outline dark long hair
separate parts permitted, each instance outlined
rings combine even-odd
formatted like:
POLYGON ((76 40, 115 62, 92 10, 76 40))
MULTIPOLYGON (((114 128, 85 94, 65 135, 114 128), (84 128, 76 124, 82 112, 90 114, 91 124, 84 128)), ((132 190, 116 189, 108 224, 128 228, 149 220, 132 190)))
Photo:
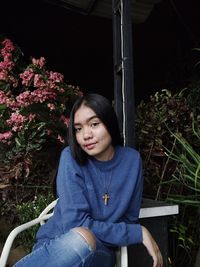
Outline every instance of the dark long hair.
POLYGON ((87 154, 82 150, 80 146, 77 142, 75 134, 74 122, 74 118, 76 111, 81 107, 79 106, 84 105, 92 109, 105 126, 111 137, 113 146, 120 145, 122 145, 122 137, 121 137, 117 118, 116 114, 111 104, 108 99, 101 95, 97 94, 87 94, 87 95, 80 97, 74 104, 71 111, 70 116, 70 120, 68 132, 68 143, 70 147, 72 154, 77 162, 80 164, 84 164, 87 160, 87 154))

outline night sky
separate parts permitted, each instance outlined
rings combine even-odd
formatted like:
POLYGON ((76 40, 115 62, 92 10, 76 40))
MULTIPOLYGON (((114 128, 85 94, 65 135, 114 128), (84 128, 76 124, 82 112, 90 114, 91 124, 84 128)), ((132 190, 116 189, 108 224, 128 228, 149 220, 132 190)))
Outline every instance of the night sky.
MULTIPOLYGON (((113 62, 112 39, 112 20, 93 16, 86 16, 74 13, 60 7, 49 4, 41 0, 17 1, 1 0, 0 33, 6 36, 19 45, 27 59, 31 56, 38 58, 42 56, 46 58, 48 69, 60 72, 65 75, 65 81, 70 84, 77 85, 85 92, 94 92, 101 93, 110 98, 113 98, 113 62)), ((194 56, 197 57, 192 48, 200 46, 200 20, 199 11, 200 5, 198 0, 182 1, 184 0, 164 0, 155 6, 145 23, 133 25, 134 67, 135 93, 137 103, 142 99, 146 98, 151 94, 163 88, 167 88, 171 90, 176 90, 185 86, 193 73, 194 56)))

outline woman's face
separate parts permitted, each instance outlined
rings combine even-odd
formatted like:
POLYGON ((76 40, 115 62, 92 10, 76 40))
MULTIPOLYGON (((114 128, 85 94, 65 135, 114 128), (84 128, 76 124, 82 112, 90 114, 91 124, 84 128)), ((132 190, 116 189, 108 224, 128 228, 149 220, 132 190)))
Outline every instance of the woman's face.
POLYGON ((76 139, 81 148, 89 155, 94 157, 99 160, 104 161, 109 160, 113 157, 114 151, 114 149, 112 145, 112 140, 110 135, 106 127, 96 115, 94 111, 90 108, 84 105, 84 104, 80 106, 80 108, 75 112, 74 119, 74 124, 76 139))

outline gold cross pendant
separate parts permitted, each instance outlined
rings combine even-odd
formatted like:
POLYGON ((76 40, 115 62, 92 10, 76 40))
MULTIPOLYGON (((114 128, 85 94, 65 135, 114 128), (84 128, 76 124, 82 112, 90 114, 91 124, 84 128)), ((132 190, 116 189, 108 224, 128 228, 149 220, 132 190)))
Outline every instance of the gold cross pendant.
POLYGON ((108 194, 109 193, 105 193, 102 198, 104 199, 104 204, 107 205, 108 203, 108 199, 109 201, 110 197, 108 194))

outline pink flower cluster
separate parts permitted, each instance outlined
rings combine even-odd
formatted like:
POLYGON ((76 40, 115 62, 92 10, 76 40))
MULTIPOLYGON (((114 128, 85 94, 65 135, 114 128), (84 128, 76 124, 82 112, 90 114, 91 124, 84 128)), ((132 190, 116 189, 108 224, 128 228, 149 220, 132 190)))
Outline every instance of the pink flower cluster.
POLYGON ((34 76, 34 72, 32 68, 31 68, 27 70, 25 70, 22 74, 21 72, 20 77, 22 80, 22 85, 24 85, 28 87, 29 86, 31 81, 34 76))
POLYGON ((50 71, 49 76, 49 82, 54 84, 57 83, 62 83, 64 78, 65 77, 61 74, 57 72, 54 72, 50 71))
POLYGON ((13 60, 13 52, 15 49, 13 44, 9 39, 5 39, 1 44, 2 48, 0 50, 0 81, 2 81, 7 84, 11 84, 15 89, 18 85, 18 81, 14 76, 12 73, 12 70, 15 65, 14 61, 13 60))
POLYGON ((12 127, 12 131, 15 132, 16 132, 22 129, 24 125, 25 122, 29 121, 29 122, 34 120, 36 116, 35 114, 29 114, 28 116, 24 116, 20 114, 19 114, 18 110, 17 112, 12 113, 9 119, 7 120, 6 121, 8 125, 12 127))
MULTIPOLYGON (((30 91, 28 90, 24 92, 23 92, 16 97, 17 102, 22 106, 27 106, 33 103, 43 103, 46 101, 56 100, 58 92, 59 93, 63 93, 65 92, 64 88, 59 86, 63 83, 64 77, 63 75, 57 72, 53 72, 51 71, 49 72, 45 70, 41 73, 41 71, 37 72, 39 66, 39 69, 44 68, 45 60, 42 56, 40 59, 38 59, 32 58, 32 61, 33 65, 30 65, 24 72, 20 74, 20 78, 22 79, 22 84, 26 86, 26 87, 30 87, 32 84, 32 88, 34 88, 34 91, 30 91)), ((54 110, 51 105, 48 104, 48 107, 50 107, 50 110, 54 110)))
MULTIPOLYGON (((64 76, 60 73, 46 70, 45 66, 46 62, 44 57, 40 57, 39 59, 32 58, 30 64, 20 73, 14 73, 15 69, 12 68, 18 63, 19 56, 22 55, 21 51, 16 49, 12 42, 8 39, 6 39, 0 43, 0 106, 2 106, 0 110, 0 119, 4 122, 0 126, 0 143, 10 144, 11 140, 15 140, 16 135, 23 130, 28 129, 31 121, 33 124, 43 122, 48 125, 49 121, 45 121, 45 117, 38 115, 36 108, 40 110, 39 105, 47 107, 49 109, 40 109, 49 112, 47 118, 51 118, 51 120, 63 124, 63 126, 68 127, 69 123, 69 118, 64 115, 68 102, 70 98, 82 94, 79 88, 64 84, 64 76), (20 54, 16 56, 18 50, 20 54)), ((62 143, 64 140, 62 136, 47 127, 45 131, 62 143)))
POLYGON ((38 66, 39 68, 43 68, 44 67, 46 62, 44 57, 40 57, 40 59, 38 59, 32 58, 32 62, 33 64, 38 66))
POLYGON ((4 92, 5 91, 1 91, 0 89, 0 104, 4 104, 8 105, 9 103, 9 99, 4 92))
POLYGON ((37 89, 32 92, 28 91, 26 91, 17 96, 16 98, 18 105, 20 105, 22 108, 23 106, 26 107, 30 105, 30 104, 37 103, 43 103, 48 100, 55 100, 57 96, 55 92, 53 92, 50 90, 46 89, 46 90, 41 89, 37 89))
POLYGON ((11 131, 6 131, 8 132, 0 133, 0 142, 7 144, 10 144, 10 139, 11 139, 13 135, 11 131))
POLYGON ((68 117, 66 117, 63 115, 61 115, 60 120, 63 121, 64 124, 68 127, 69 127, 69 121, 70 121, 68 117))
POLYGON ((9 71, 13 68, 14 64, 14 62, 12 60, 12 53, 14 49, 14 45, 13 44, 9 39, 5 39, 2 43, 3 47, 1 50, 1 56, 3 57, 3 61, 0 62, 0 71, 3 70, 9 70, 9 71))

